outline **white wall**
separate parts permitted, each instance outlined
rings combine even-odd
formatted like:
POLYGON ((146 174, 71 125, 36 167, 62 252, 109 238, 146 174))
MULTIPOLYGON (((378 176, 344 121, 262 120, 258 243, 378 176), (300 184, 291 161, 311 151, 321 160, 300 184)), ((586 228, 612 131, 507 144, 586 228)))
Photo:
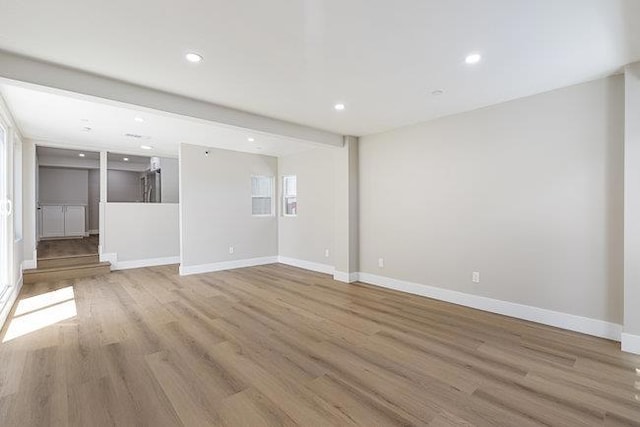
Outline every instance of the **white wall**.
POLYGON ((623 195, 623 83, 620 75, 376 135, 360 138, 360 271, 616 323, 622 323, 623 195), (481 284, 471 283, 472 271, 481 272, 481 284), (384 258, 384 268, 377 267, 379 257, 384 258))
POLYGON ((277 238, 277 217, 252 217, 251 212, 251 183, 250 179, 251 175, 277 176, 277 159, 274 157, 244 153, 185 144, 181 144, 180 152, 181 246, 181 266, 184 272, 186 267, 207 265, 221 262, 262 257, 277 256, 278 247, 277 238), (229 246, 234 246, 234 254, 229 254, 229 246), (205 151, 209 151, 209 155, 205 156, 205 151))
POLYGON ((84 169, 58 168, 40 166, 39 173, 39 202, 42 204, 71 204, 88 205, 88 170, 84 169))
POLYGON ((623 336, 622 347, 640 354, 640 62, 626 67, 625 74, 625 185, 625 231, 624 298, 624 332, 628 336, 623 336))
POLYGON ((278 208, 279 215, 278 222, 278 252, 280 256, 306 261, 333 266, 333 220, 334 210, 333 189, 334 149, 328 148, 318 148, 313 150, 278 158, 279 189, 278 208), (297 178, 298 197, 297 198, 298 212, 296 217, 282 216, 282 177, 294 174, 297 178), (325 250, 329 250, 329 257, 325 257, 325 250))
MULTIPOLYGON (((117 263, 144 260, 150 260, 173 257, 175 263, 179 254, 179 204, 135 203, 106 203, 105 208, 105 246, 102 252, 110 254, 117 254, 117 263)), ((122 266, 116 265, 116 269, 122 266)))
POLYGON ((33 140, 23 140, 22 160, 23 166, 22 176, 23 180, 23 255, 26 265, 34 268, 36 261, 34 254, 36 249, 37 239, 37 228, 36 201, 38 197, 37 193, 38 169, 36 154, 36 146, 33 140))

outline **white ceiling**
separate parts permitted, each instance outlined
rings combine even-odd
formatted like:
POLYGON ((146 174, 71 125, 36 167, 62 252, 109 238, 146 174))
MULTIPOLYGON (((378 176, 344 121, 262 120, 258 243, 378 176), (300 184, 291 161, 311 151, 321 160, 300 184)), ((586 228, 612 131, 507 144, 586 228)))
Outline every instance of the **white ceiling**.
POLYGON ((61 147, 82 149, 108 150, 126 154, 177 156, 180 142, 274 156, 285 156, 317 147, 312 144, 264 133, 258 133, 155 111, 113 103, 108 103, 74 95, 4 84, 0 86, 0 92, 8 105, 24 137, 61 147), (140 149, 141 145, 153 146, 151 150, 140 149), (129 137, 125 134, 139 135, 140 139, 129 137), (143 118, 144 122, 136 122, 136 117, 143 118))
POLYGON ((364 135, 439 116, 464 111, 609 75, 625 64, 640 60, 640 0, 634 0, 312 0, 181 0, 67 0, 61 3, 48 0, 0 0, 0 48, 142 85, 345 134, 364 135), (464 64, 465 54, 478 51, 484 56, 481 64, 471 67, 464 64), (187 51, 197 51, 206 58, 198 65, 187 63, 183 57, 187 51), (346 110, 337 114, 331 107, 338 102, 346 103, 346 110), (445 90, 443 95, 431 96, 432 90, 445 90))

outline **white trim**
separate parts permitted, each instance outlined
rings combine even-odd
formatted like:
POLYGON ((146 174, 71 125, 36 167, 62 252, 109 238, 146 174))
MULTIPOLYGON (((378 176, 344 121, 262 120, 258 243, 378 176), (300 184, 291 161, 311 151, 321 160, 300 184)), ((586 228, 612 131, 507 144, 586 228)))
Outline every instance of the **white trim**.
POLYGON ((240 268, 277 263, 279 258, 276 256, 270 256, 268 257, 264 257, 226 261, 214 263, 189 266, 180 265, 179 271, 182 276, 186 275, 197 274, 240 268))
POLYGON ((340 281, 346 283, 350 283, 358 281, 360 273, 354 272, 355 273, 350 273, 342 272, 335 270, 333 273, 333 279, 337 281, 340 281))
MULTIPOLYGON (((432 286, 424 285, 367 273, 359 273, 359 278, 361 282, 431 298, 481 310, 539 323, 608 339, 619 341, 621 337, 622 326, 618 324, 609 322, 550 310, 486 297, 464 293, 432 286)), ((636 344, 629 344, 633 349, 636 344)))
POLYGON ((334 274, 335 268, 332 266, 304 260, 291 258, 288 257, 278 256, 278 261, 279 263, 288 265, 308 270, 333 275, 334 274))
POLYGON ((179 256, 172 257, 164 257, 147 259, 124 261, 117 261, 114 263, 112 263, 112 270, 121 270, 148 267, 164 265, 177 264, 180 262, 179 256))
POLYGON ((93 229, 88 231, 89 235, 94 234, 99 234, 99 229, 93 229))
POLYGON ((11 287, 11 292, 8 297, 4 302, 0 310, 0 329, 3 327, 10 313, 12 308, 16 301, 21 289, 23 285, 23 278, 21 274, 15 286, 11 287))
POLYGON ((621 333, 621 347, 622 351, 631 353, 640 354, 640 335, 634 335, 626 333, 621 333))
POLYGON ((117 253, 100 253, 99 258, 100 262, 111 262, 112 266, 114 266, 118 264, 117 257, 117 253))
POLYGON ((33 269, 37 268, 37 261, 35 260, 23 260, 21 267, 22 271, 29 269, 33 269))

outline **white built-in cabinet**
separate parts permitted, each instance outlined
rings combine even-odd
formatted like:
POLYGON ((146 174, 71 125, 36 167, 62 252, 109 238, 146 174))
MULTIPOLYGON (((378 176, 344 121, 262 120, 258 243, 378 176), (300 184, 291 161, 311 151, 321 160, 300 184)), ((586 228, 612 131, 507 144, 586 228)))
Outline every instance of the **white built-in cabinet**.
POLYGON ((41 237, 80 237, 85 235, 85 206, 68 205, 45 205, 41 207, 41 237))

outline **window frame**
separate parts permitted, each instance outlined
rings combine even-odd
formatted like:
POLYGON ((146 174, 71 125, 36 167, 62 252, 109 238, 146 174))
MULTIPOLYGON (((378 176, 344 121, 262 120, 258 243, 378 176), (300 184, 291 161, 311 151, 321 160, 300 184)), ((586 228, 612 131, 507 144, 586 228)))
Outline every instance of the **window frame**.
POLYGON ((251 175, 250 179, 251 189, 250 187, 251 197, 251 217, 271 217, 275 216, 275 200, 274 196, 275 178, 274 176, 258 175, 251 175), (270 185, 270 196, 262 195, 255 195, 253 192, 253 182, 254 178, 265 178, 269 179, 270 185), (253 211, 253 198, 266 198, 269 197, 270 201, 270 214, 255 214, 253 211))
POLYGON ((297 175, 283 175, 282 178, 282 216, 287 217, 295 217, 298 215, 297 202, 297 175), (291 195, 286 193, 286 187, 287 189, 286 180, 294 177, 295 183, 295 187, 296 189, 295 194, 291 195), (296 198, 296 208, 295 213, 291 214, 287 213, 287 198, 296 198))

